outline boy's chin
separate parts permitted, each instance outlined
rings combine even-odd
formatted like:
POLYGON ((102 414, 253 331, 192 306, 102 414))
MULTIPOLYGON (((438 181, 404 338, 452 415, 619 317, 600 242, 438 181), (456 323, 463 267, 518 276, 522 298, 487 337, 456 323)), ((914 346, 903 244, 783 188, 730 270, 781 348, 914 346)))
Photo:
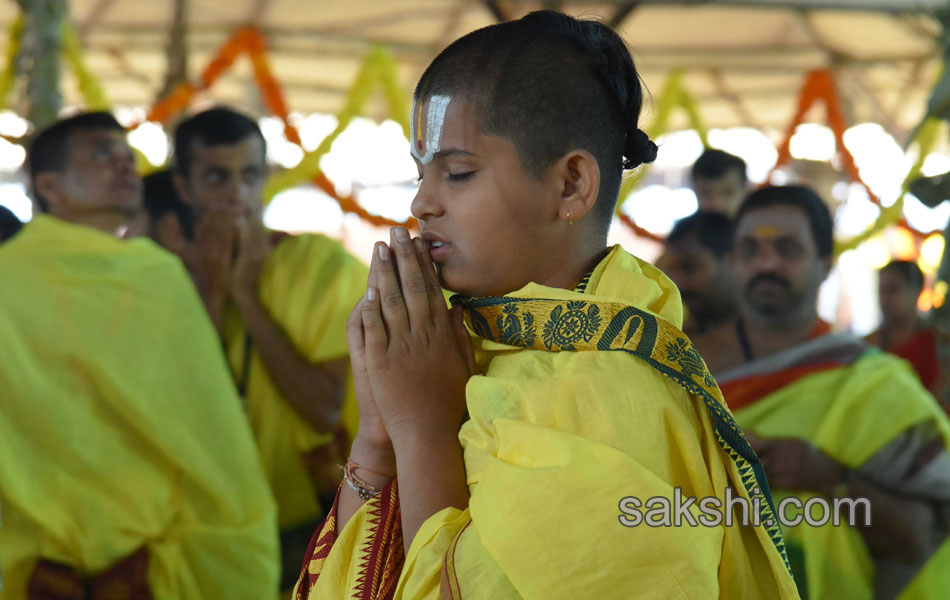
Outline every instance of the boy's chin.
POLYGON ((479 297, 487 295, 479 292, 484 290, 484 288, 468 278, 461 276, 450 268, 446 269, 441 265, 437 265, 440 282, 443 288, 455 295, 456 294, 467 297, 479 297))
POLYGON ((491 270, 487 268, 483 269, 474 268, 460 269, 455 265, 447 266, 437 263, 437 269, 442 287, 452 293, 467 297, 476 298, 504 296, 521 288, 501 289, 491 270))

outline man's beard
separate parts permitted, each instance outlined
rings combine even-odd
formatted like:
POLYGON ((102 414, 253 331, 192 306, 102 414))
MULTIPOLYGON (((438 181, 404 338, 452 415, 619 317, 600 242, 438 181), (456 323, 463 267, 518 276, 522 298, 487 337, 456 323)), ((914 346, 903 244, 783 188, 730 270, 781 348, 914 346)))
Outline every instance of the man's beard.
POLYGON ((771 273, 765 273, 756 276, 747 284, 743 293, 745 303, 754 311, 764 317, 770 317, 774 318, 788 316, 796 310, 801 300, 801 295, 795 292, 791 283, 787 279, 771 273), (768 299, 763 299, 757 294, 755 289, 758 284, 764 282, 771 282, 783 289, 783 293, 776 295, 771 295, 768 299))

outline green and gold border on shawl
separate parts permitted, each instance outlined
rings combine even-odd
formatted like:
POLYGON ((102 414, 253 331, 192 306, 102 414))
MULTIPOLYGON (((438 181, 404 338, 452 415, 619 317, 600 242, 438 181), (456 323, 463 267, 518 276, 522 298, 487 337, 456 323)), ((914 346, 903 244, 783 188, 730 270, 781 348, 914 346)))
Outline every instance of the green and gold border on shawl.
POLYGON ((469 325, 475 334, 490 341, 512 346, 547 351, 622 351, 634 355, 703 401, 713 420, 719 444, 735 463, 744 486, 751 499, 758 500, 760 521, 768 533, 785 564, 789 568, 784 542, 762 465, 723 400, 722 394, 700 355, 679 328, 652 314, 626 304, 576 300, 503 297, 469 298, 453 296, 452 303, 463 307, 469 325))

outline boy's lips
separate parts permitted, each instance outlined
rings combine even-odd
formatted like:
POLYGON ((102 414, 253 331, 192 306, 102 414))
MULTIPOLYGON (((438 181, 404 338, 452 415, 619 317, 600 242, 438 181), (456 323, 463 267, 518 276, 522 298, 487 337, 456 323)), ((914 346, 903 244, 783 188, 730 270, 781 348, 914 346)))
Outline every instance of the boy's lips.
POLYGON ((433 262, 442 262, 452 248, 452 244, 445 240, 439 235, 430 231, 423 231, 421 236, 429 249, 433 262))

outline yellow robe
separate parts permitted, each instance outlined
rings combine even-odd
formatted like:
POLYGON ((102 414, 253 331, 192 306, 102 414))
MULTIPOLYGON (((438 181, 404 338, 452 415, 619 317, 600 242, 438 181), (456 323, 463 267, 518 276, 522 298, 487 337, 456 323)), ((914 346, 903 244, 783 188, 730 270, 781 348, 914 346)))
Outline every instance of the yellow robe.
MULTIPOLYGON (((847 468, 857 470, 879 450, 909 428, 930 422, 942 438, 945 449, 950 447, 950 422, 929 393, 922 386, 908 364, 894 356, 870 349, 854 362, 808 374, 761 398, 744 398, 750 382, 758 378, 776 378, 782 371, 758 370, 755 375, 727 379, 722 385, 731 404, 756 400, 735 411, 736 419, 744 429, 767 438, 794 438, 806 440, 847 468)), ((817 527, 804 524, 784 528, 790 554, 807 576, 798 582, 805 585, 807 598, 822 599, 871 600, 874 596, 874 564, 861 534, 853 527, 828 525, 817 527)), ((950 540, 946 540, 898 597, 902 600, 950 599, 950 540)), ((776 504, 793 494, 786 490, 775 490, 776 504)), ((808 493, 793 493, 803 502, 816 495, 808 493)), ((787 517, 793 519, 802 512, 789 509, 787 517)), ((821 511, 812 514, 814 519, 822 519, 821 511)), ((766 360, 778 361, 782 358, 773 356, 766 360)))
MULTIPOLYGON (((452 598, 488 599, 541 598, 798 598, 784 559, 781 536, 776 527, 658 527, 621 525, 618 503, 627 496, 672 498, 678 487, 684 496, 724 498, 727 486, 746 499, 757 485, 753 464, 739 456, 736 448, 755 458, 717 396, 719 391, 678 327, 682 317, 679 293, 662 272, 615 247, 593 272, 584 293, 530 285, 506 297, 464 303, 482 374, 470 379, 466 391, 469 418, 460 430, 471 503, 465 511, 447 507, 426 521, 413 540, 393 592, 396 599, 438 599, 441 572, 447 564, 452 598), (644 352, 636 356, 624 349, 636 347, 644 352)), ((331 545, 333 522, 315 537, 314 553, 298 584, 298 598, 387 597, 385 575, 367 570, 367 557, 379 525, 380 498, 364 503, 331 545), (372 586, 379 595, 364 594, 372 586)), ((767 489, 754 494, 763 506, 760 515, 768 516, 767 489)))
MULTIPOLYGON (((261 276, 260 298, 264 306, 303 356, 315 363, 345 358, 348 353, 345 324, 350 312, 366 288, 368 269, 334 240, 321 235, 307 235, 283 237, 277 244, 268 258, 261 276)), ((321 518, 323 514, 310 472, 301 455, 333 440, 332 433, 316 431, 301 419, 276 388, 256 350, 252 348, 248 363, 249 372, 244 375, 246 330, 235 310, 226 323, 225 344, 232 371, 238 383, 246 378, 245 404, 267 476, 278 504, 279 523, 282 530, 321 518)), ((348 378, 344 407, 344 422, 351 436, 355 434, 357 414, 350 379, 348 378)))
POLYGON ((0 568, 3 572, 2 599, 21 599, 37 558, 68 564, 82 575, 96 574, 145 546, 149 556, 148 583, 155 599, 276 598, 278 567, 276 510, 244 415, 211 324, 180 262, 147 240, 122 241, 92 229, 38 214, 15 238, 0 247, 0 506, 0 568))

